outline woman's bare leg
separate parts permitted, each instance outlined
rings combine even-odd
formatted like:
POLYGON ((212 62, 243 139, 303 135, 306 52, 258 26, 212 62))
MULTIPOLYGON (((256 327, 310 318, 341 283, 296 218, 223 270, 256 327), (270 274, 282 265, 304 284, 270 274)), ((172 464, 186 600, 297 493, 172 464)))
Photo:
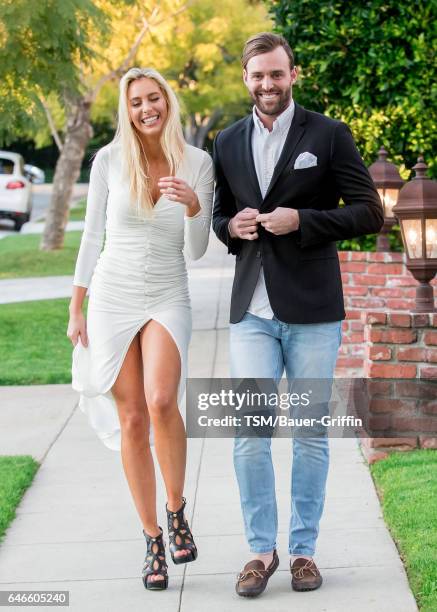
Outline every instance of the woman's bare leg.
MULTIPOLYGON (((165 328, 157 322, 152 320, 142 329, 140 337, 144 368, 144 388, 149 414, 153 427, 156 453, 165 484, 167 494, 169 510, 177 511, 181 507, 185 476, 186 456, 186 435, 184 426, 177 402, 177 394, 181 371, 180 356, 173 339, 165 328)), ((188 550, 180 550, 175 555, 182 555, 189 554, 188 550)))
MULTIPOLYGON (((156 485, 154 465, 149 442, 149 433, 150 423, 144 391, 142 358, 138 334, 131 343, 119 374, 112 390, 118 411, 121 429, 121 453, 124 470, 134 502, 145 532, 153 537, 160 534, 157 521, 156 506, 156 485)), ((159 576, 151 575, 150 580, 162 579, 159 576)))

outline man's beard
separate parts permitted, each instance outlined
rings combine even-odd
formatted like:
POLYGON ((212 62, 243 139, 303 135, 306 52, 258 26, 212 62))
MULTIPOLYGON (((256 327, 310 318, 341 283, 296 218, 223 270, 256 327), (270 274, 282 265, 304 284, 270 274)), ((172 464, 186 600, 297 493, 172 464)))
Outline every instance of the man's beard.
POLYGON ((272 93, 278 93, 279 95, 276 100, 275 104, 269 103, 271 102, 265 103, 262 98, 263 97, 258 96, 259 92, 251 93, 252 99, 257 109, 262 113, 266 115, 273 116, 281 114, 285 109, 289 106, 291 98, 291 89, 284 90, 286 91, 276 90, 272 91, 272 93))

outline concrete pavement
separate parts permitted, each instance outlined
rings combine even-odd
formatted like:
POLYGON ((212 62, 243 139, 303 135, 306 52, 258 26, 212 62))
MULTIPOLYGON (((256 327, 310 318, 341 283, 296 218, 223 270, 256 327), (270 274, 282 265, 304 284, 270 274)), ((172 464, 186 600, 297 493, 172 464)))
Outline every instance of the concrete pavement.
MULTIPOLYGON (((21 231, 21 234, 42 234, 46 225, 42 222, 29 222, 24 224, 21 231)), ((84 227, 84 221, 69 221, 66 226, 65 231, 82 231, 84 227)))
MULTIPOLYGON (((248 609, 266 612, 337 612, 342 609, 364 612, 414 612, 417 608, 395 546, 382 519, 380 507, 370 475, 354 440, 331 440, 331 463, 324 516, 322 520, 316 560, 324 577, 322 589, 308 593, 291 592, 287 554, 287 527, 289 519, 290 440, 276 438, 273 442, 279 512, 278 550, 281 569, 273 576, 265 593, 255 601, 239 598, 234 591, 235 578, 248 558, 232 461, 232 439, 189 439, 186 489, 187 509, 199 551, 198 561, 184 566, 174 566, 169 558, 170 588, 165 592, 147 592, 142 585, 140 573, 145 551, 145 543, 124 475, 120 455, 103 447, 76 404, 78 399, 67 384, 41 387, 0 388, 0 447, 2 453, 31 454, 41 462, 41 467, 17 510, 17 516, 0 547, 0 589, 61 589, 70 591, 70 609, 82 612, 94 611, 117 612, 129 608, 134 611, 168 612, 235 612, 248 609)), ((189 358, 189 372, 192 377, 228 377, 228 333, 226 327, 229 302, 229 268, 232 264, 221 245, 213 241, 206 257, 191 267, 202 281, 193 285, 194 329, 189 358)), ((165 498, 161 478, 158 474, 158 510, 160 523, 165 527, 165 498)))

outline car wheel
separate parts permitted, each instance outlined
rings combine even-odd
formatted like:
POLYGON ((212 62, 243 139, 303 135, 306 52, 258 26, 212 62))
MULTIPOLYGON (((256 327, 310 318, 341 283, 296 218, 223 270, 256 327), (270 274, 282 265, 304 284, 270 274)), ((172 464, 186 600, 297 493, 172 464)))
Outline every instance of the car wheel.
POLYGON ((19 232, 24 224, 29 221, 30 215, 31 214, 27 214, 25 215, 19 217, 21 218, 15 218, 14 223, 15 223, 14 227, 14 231, 19 232))

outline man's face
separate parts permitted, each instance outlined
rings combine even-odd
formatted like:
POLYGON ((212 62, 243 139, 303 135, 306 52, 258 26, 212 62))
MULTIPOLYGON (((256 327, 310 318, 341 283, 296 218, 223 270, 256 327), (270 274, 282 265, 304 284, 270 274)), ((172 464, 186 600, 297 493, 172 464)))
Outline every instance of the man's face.
POLYGON ((291 86, 295 82, 297 75, 296 67, 291 70, 289 59, 283 47, 280 46, 270 52, 252 57, 248 62, 245 70, 243 70, 243 79, 258 111, 265 115, 276 116, 280 114, 286 109, 290 102, 291 98, 291 86))

